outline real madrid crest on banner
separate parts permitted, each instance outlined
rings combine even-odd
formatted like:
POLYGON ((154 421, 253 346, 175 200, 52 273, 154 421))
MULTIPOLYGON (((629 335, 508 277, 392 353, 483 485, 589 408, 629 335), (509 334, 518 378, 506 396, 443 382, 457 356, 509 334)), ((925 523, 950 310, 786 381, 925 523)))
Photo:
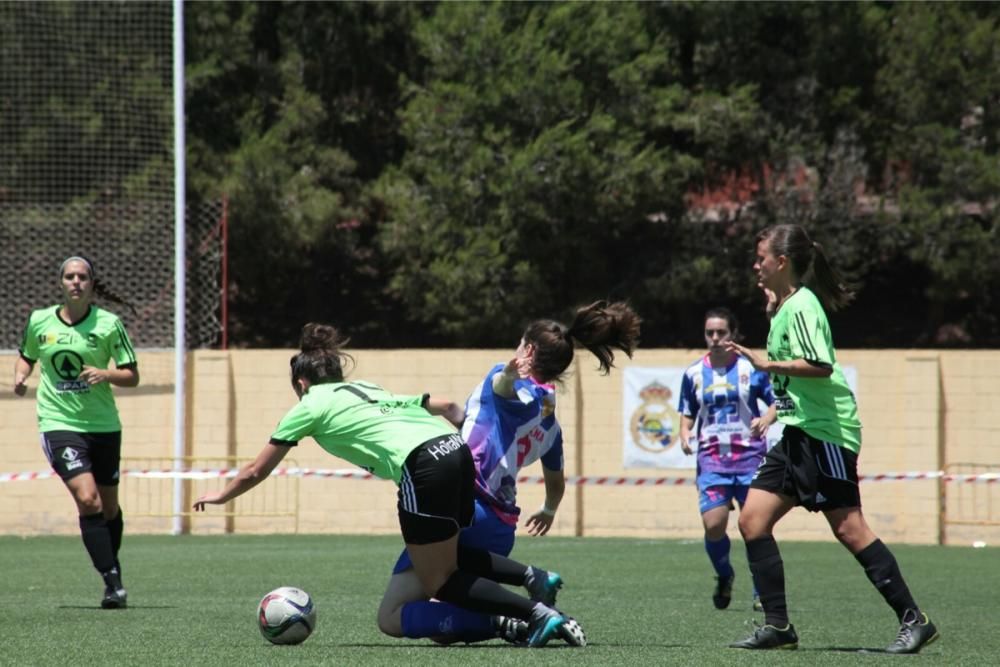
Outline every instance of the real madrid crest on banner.
POLYGON ((674 391, 655 380, 638 391, 642 402, 633 412, 631 419, 631 432, 634 443, 644 450, 658 454, 674 445, 674 438, 679 426, 679 415, 671 405, 674 391))
POLYGON ((696 463, 695 458, 686 456, 678 445, 677 438, 680 425, 680 417, 676 409, 677 399, 684 368, 657 368, 627 367, 623 373, 624 463, 626 467, 694 468, 696 463))

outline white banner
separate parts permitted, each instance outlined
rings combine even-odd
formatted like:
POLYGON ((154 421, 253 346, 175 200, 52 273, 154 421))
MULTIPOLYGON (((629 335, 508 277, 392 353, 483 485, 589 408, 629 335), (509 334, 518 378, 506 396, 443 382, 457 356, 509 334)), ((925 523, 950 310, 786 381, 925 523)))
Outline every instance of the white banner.
MULTIPOLYGON (((643 467, 660 468, 683 468, 692 469, 696 467, 696 455, 685 455, 679 444, 680 417, 676 410, 683 375, 686 367, 635 367, 624 368, 623 377, 623 413, 624 431, 623 464, 625 468, 643 467)), ((857 369, 851 366, 843 366, 842 371, 857 400, 857 369)), ((767 436, 769 448, 780 440, 783 426, 776 422, 769 430, 767 436)), ((767 408, 761 403, 761 411, 767 408)))
POLYGON ((686 456, 678 443, 680 419, 676 409, 678 402, 681 383, 685 367, 667 367, 651 368, 634 366, 623 369, 624 467, 681 468, 696 468, 695 455, 686 456))

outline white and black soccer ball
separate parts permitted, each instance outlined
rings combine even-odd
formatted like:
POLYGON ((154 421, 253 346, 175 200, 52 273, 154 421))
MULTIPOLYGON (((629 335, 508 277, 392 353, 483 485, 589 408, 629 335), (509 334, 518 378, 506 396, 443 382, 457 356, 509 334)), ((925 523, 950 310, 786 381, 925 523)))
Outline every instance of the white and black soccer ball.
POLYGON ((280 587, 266 594, 259 603, 257 615, 260 632, 272 644, 299 644, 309 637, 316 627, 316 611, 311 597, 303 590, 293 587, 280 587))

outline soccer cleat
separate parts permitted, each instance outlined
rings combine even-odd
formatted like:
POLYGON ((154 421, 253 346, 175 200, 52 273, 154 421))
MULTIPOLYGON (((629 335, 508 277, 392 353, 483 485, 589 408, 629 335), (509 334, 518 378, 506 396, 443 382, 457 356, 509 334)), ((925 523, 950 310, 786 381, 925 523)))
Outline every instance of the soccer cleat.
POLYGON ((558 573, 545 571, 531 566, 531 573, 525 586, 529 593, 532 601, 539 602, 550 607, 554 605, 558 591, 563 585, 563 581, 561 577, 558 573))
POLYGON ((712 597, 713 602, 716 609, 725 609, 730 605, 734 575, 729 575, 728 577, 718 576, 715 591, 712 597))
POLYGON ((567 617, 567 619, 560 628, 560 636, 570 645, 576 647, 585 647, 587 643, 586 637, 582 628, 575 619, 567 617))
POLYGON ((533 610, 528 625, 527 647, 538 648, 545 646, 552 637, 562 636, 562 628, 570 619, 558 611, 539 602, 533 610))
POLYGON ((758 627, 752 635, 743 640, 729 644, 729 648, 756 649, 786 649, 793 650, 798 648, 798 638, 793 626, 789 624, 786 628, 780 629, 772 625, 765 625, 758 627))
POLYGON ((101 603, 102 609, 112 609, 125 608, 127 605, 127 593, 122 584, 120 575, 117 569, 113 569, 108 572, 102 574, 105 584, 105 591, 101 603))
POLYGON ((498 615, 493 617, 493 624, 496 632, 496 636, 511 644, 520 645, 524 645, 528 639, 528 623, 522 620, 512 617, 498 615))
POLYGON ((884 650, 888 653, 899 654, 911 654, 919 652, 921 648, 937 640, 939 636, 935 626, 929 619, 926 614, 921 613, 919 619, 916 611, 910 609, 905 612, 895 641, 884 650))

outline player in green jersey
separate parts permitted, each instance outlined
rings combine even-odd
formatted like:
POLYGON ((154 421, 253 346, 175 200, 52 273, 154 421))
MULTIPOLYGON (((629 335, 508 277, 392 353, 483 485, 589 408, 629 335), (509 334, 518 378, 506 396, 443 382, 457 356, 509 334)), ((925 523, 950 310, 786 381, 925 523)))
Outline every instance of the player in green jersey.
POLYGON ((782 439, 765 456, 755 475, 738 522, 765 614, 765 625, 731 647, 751 649, 796 648, 799 641, 787 615, 783 562, 772 532, 775 524, 797 504, 813 512, 823 512, 836 538, 855 556, 878 591, 895 612, 901 626, 887 653, 915 653, 939 637, 935 626, 917 606, 901 574, 895 557, 869 527, 862 512, 856 464, 861 444, 861 428, 853 395, 836 360, 829 324, 820 300, 836 310, 854 297, 832 269, 821 246, 811 240, 803 228, 796 225, 776 225, 758 234, 754 270, 767 298, 767 311, 771 318, 766 359, 733 342, 727 348, 747 358, 755 368, 770 373, 778 418, 785 426, 782 439))
POLYGON ((528 646, 538 647, 559 636, 574 647, 586 644, 583 633, 576 621, 550 606, 555 593, 535 584, 535 580, 547 581, 547 573, 486 551, 458 545, 459 530, 470 525, 474 515, 475 466, 471 452, 454 427, 462 421, 463 409, 455 403, 427 396, 394 395, 374 383, 345 380, 344 365, 353 359, 341 348, 347 342, 332 326, 310 323, 303 328, 300 352, 291 358, 291 384, 300 401, 287 412, 256 459, 245 467, 220 491, 202 495, 194 504, 195 511, 203 511, 206 504, 223 504, 246 492, 265 479, 298 441, 310 436, 327 451, 398 485, 398 516, 406 548, 425 595, 462 608, 491 615, 518 618, 528 623, 528 646), (510 591, 499 584, 524 586, 533 593, 531 600, 510 591))
POLYGON ((128 596, 122 585, 118 555, 123 535, 123 521, 118 494, 121 436, 121 425, 110 385, 133 388, 140 382, 134 348, 119 317, 94 305, 95 296, 128 306, 97 280, 91 261, 77 255, 63 261, 59 273, 64 303, 31 313, 14 368, 14 391, 17 396, 26 395, 28 379, 36 363, 41 363, 41 377, 37 394, 37 414, 44 452, 76 502, 82 539, 94 565, 106 583, 101 606, 105 608, 125 608, 128 596))

